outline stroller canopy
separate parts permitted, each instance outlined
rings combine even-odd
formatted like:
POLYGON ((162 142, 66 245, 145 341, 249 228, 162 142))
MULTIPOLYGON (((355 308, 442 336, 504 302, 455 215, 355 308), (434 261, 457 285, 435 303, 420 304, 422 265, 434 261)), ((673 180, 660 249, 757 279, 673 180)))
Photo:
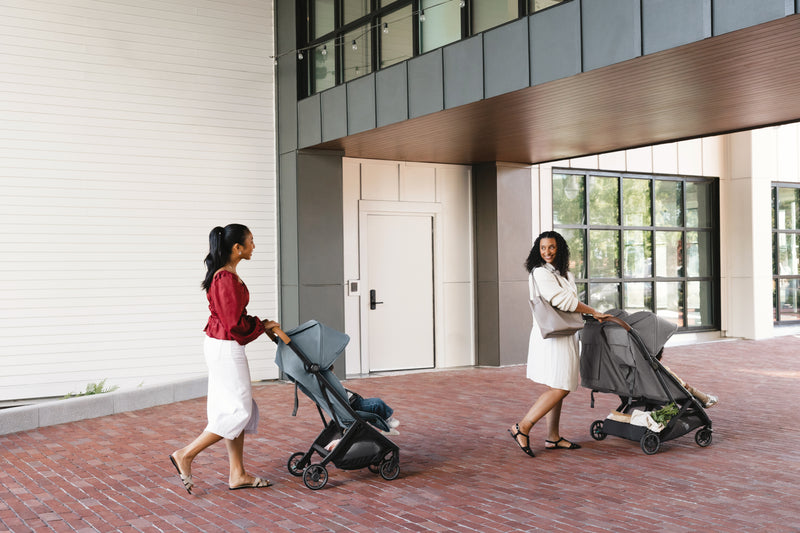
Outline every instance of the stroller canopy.
POLYGON ((310 398, 333 418, 337 418, 341 424, 350 425, 354 419, 342 402, 347 402, 347 393, 331 369, 334 363, 342 353, 349 341, 348 335, 328 327, 316 321, 312 320, 286 332, 295 346, 311 364, 319 365, 320 373, 316 374, 307 369, 305 361, 288 345, 279 340, 275 360, 278 368, 292 380, 310 398), (328 391, 324 391, 318 376, 325 380, 331 388, 339 394, 341 399, 337 399, 328 391))
POLYGON ((612 393, 631 398, 646 398, 659 401, 670 401, 670 392, 675 399, 686 396, 686 391, 669 380, 660 381, 655 372, 665 372, 660 364, 653 367, 646 351, 654 357, 661 351, 664 345, 677 329, 676 325, 650 312, 645 311, 629 314, 624 311, 615 309, 607 312, 631 325, 630 333, 620 326, 611 322, 588 322, 581 332, 582 349, 580 366, 582 386, 598 391, 612 393))

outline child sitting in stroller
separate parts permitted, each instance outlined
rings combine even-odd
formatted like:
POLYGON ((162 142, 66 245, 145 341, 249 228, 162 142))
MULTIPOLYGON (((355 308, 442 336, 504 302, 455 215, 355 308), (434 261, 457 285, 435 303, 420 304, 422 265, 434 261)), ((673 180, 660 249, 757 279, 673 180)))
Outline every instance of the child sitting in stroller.
MULTIPOLYGON (((349 389, 345 389, 347 393, 349 402, 351 406, 363 419, 376 427, 379 431, 385 435, 400 435, 399 431, 396 429, 400 423, 393 415, 394 410, 389 406, 380 398, 364 398, 357 393, 349 389)), ((332 450, 339 443, 340 439, 335 439, 325 446, 328 451, 332 450)))
MULTIPOLYGON (((679 381, 684 388, 702 404, 704 408, 710 408, 719 402, 717 396, 700 391, 688 384, 673 371, 662 362, 662 366, 679 381)), ((657 361, 661 361, 663 353, 663 347, 656 356, 657 361)))

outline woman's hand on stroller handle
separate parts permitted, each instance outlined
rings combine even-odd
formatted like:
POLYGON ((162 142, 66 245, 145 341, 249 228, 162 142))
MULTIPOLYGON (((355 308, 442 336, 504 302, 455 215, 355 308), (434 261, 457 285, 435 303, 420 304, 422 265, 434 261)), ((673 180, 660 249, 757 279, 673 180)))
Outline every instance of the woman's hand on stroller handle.
POLYGON ((279 338, 281 340, 286 344, 290 344, 291 340, 286 333, 281 330, 279 323, 271 320, 262 320, 266 333, 271 340, 277 344, 279 338))

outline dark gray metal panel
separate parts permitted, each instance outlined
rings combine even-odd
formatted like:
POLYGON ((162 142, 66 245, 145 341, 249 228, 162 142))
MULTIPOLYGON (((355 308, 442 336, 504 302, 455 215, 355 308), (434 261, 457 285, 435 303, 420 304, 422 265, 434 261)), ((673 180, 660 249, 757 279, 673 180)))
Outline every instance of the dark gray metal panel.
POLYGON ((443 86, 444 82, 442 50, 438 49, 426 54, 408 60, 408 87, 409 117, 413 118, 442 110, 444 106, 444 91, 443 86))
POLYGON ((498 309, 498 282, 484 282, 478 281, 476 289, 476 362, 478 366, 500 366, 499 342, 500 328, 498 309))
POLYGON ((483 43, 482 34, 443 48, 443 72, 444 94, 444 107, 448 109, 481 100, 484 94, 483 73, 483 43))
MULTIPOLYGON (((277 52, 281 53, 293 51, 296 45, 295 24, 296 5, 294 0, 277 0, 275 7, 275 22, 276 42, 277 52)), ((294 57, 293 52, 290 56, 294 57)))
POLYGON ((293 151, 279 156, 278 191, 279 195, 280 233, 280 256, 281 278, 282 283, 297 285, 298 281, 297 225, 297 152, 293 151))
POLYGON ((402 121, 408 119, 408 86, 407 65, 405 61, 375 73, 376 95, 376 122, 378 127, 402 121))
POLYGON ((343 263, 343 220, 342 153, 310 150, 297 152, 297 200, 299 285, 315 284, 344 284, 343 263))
POLYGON ((642 6, 643 34, 643 53, 648 54, 672 48, 711 37, 711 0, 643 0, 642 6))
MULTIPOLYGON (((532 316, 528 302, 529 288, 526 275, 524 280, 507 282, 501 282, 498 287, 499 317, 499 366, 526 363, 528 354, 530 333, 532 325, 532 316)), ((522 266, 518 265, 521 271, 526 274, 522 266)))
MULTIPOLYGON (((298 317, 301 324, 313 319, 339 331, 345 331, 344 314, 344 291, 343 284, 332 284, 330 285, 301 285, 298 290, 299 296, 299 308, 298 317)), ((334 363, 334 372, 340 379, 344 379, 346 375, 346 357, 342 356, 334 363)))
POLYGON ((790 0, 715 0, 712 7, 713 27, 713 35, 718 35, 780 18, 795 12, 795 7, 790 0))
POLYGON ((374 73, 347 83, 347 95, 348 133, 350 135, 375 128, 376 124, 376 107, 375 80, 374 73))
POLYGON ((530 54, 531 84, 535 85, 581 73, 581 41, 580 0, 575 0, 544 10, 529 17, 530 33, 530 54))
POLYGON ((321 143, 321 118, 320 95, 316 94, 297 102, 298 132, 298 147, 300 148, 312 146, 321 143))
POLYGON ((491 97, 521 89, 529 86, 529 55, 528 22, 525 18, 488 31, 483 34, 484 42, 484 76, 485 98, 491 97))
POLYGON ((583 65, 584 72, 627 60, 641 55, 641 7, 640 0, 593 0, 582 2, 582 31, 583 65))
POLYGON ((322 135, 323 142, 347 136, 347 97, 346 86, 340 85, 321 93, 322 135))
POLYGON ((492 163, 473 166, 473 175, 475 235, 476 277, 477 281, 486 281, 497 282, 498 278, 497 255, 498 242, 497 223, 497 166, 492 163))
POLYGON ((278 147, 279 153, 285 153, 297 149, 297 61, 291 53, 280 58, 277 73, 277 99, 278 147))
POLYGON ((533 242, 531 224, 523 224, 522 221, 530 221, 532 212, 531 171, 529 167, 515 167, 498 165, 497 170, 496 187, 497 207, 497 250, 498 280, 502 282, 526 280, 527 274, 522 266, 533 242))

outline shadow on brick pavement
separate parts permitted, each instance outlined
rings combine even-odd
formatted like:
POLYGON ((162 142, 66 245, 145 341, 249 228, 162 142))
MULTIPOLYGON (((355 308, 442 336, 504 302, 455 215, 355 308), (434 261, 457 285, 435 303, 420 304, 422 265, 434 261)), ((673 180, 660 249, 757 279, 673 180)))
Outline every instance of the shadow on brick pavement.
POLYGON ((431 531, 763 531, 799 531, 800 517, 800 457, 795 405, 800 395, 800 339, 792 336, 761 341, 724 341, 666 349, 664 362, 693 385, 719 395, 720 403, 708 412, 715 426, 712 446, 697 447, 692 433, 664 443, 659 454, 645 456, 637 442, 612 437, 596 442, 589 435, 589 424, 618 406, 617 396, 596 394, 596 408, 590 409, 590 392, 582 388, 565 399, 561 434, 584 445, 577 451, 544 451, 544 423, 535 426, 530 439, 537 458, 528 458, 513 443, 505 429, 519 419, 543 388, 525 379, 525 366, 434 371, 348 380, 347 385, 365 396, 381 396, 395 408, 402 434, 392 438, 401 448, 401 477, 389 482, 365 469, 345 472, 330 465, 328 485, 315 492, 287 472, 286 461, 293 452, 306 450, 322 427, 314 404, 302 394, 299 415, 292 418, 293 386, 283 382, 259 383, 254 390, 261 412, 260 433, 246 439, 245 456, 249 472, 268 477, 276 484, 268 489, 227 491, 227 455, 221 442, 200 455, 194 464, 195 494, 186 494, 167 456, 196 436, 205 426, 205 398, 13 434, 0 437, 0 531, 353 531, 360 532, 431 531))

